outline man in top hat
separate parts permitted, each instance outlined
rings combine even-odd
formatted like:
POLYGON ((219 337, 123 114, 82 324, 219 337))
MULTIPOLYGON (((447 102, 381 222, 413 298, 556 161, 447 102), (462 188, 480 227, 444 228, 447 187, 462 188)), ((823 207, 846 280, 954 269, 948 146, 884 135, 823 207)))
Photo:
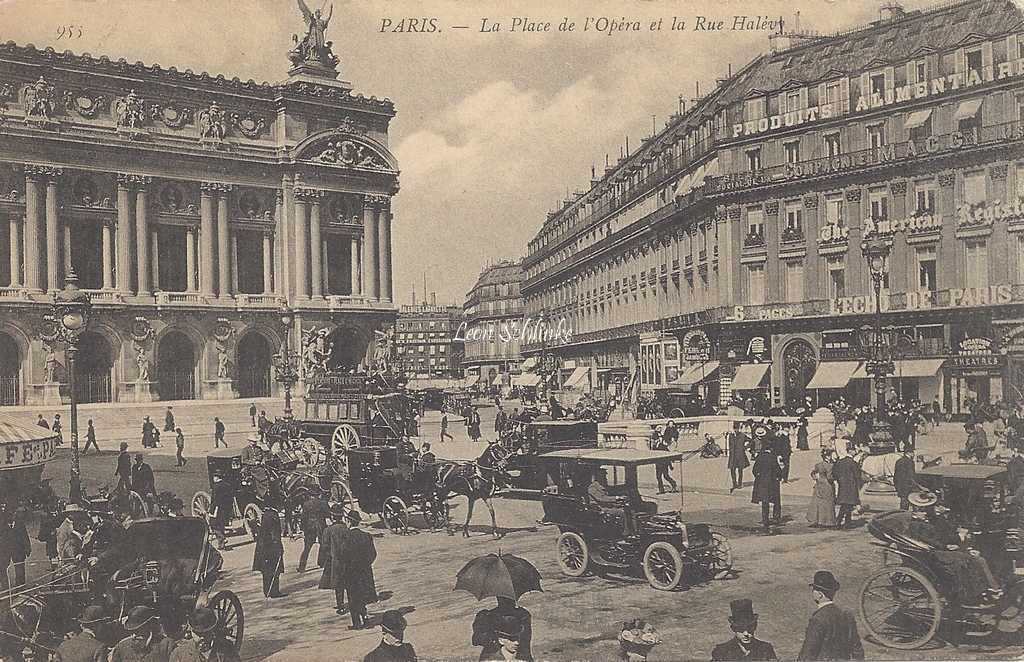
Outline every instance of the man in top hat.
POLYGON ((226 640, 223 636, 217 614, 212 609, 201 607, 193 610, 188 619, 189 628, 195 637, 182 639, 176 643, 170 655, 169 662, 239 662, 240 658, 233 645, 226 640))
POLYGON ((250 433, 247 438, 248 446, 244 448, 241 453, 240 459, 242 466, 257 466, 262 464, 264 455, 263 449, 258 446, 260 439, 258 433, 250 433))
POLYGON ((106 659, 106 648, 97 635, 96 630, 100 625, 109 621, 102 607, 94 605, 86 607, 78 621, 81 631, 70 638, 63 641, 56 650, 56 656, 59 662, 95 662, 106 659))
POLYGON ((754 637, 758 622, 758 614, 754 613, 751 599, 738 599, 730 602, 731 614, 728 619, 735 636, 729 641, 715 646, 712 652, 712 660, 719 661, 771 660, 778 660, 772 644, 758 639, 754 637))
POLYGON ((770 522, 781 523, 781 495, 780 484, 782 472, 778 456, 773 451, 770 445, 766 444, 761 446, 752 470, 754 481, 751 502, 761 504, 763 533, 771 534, 770 522), (769 515, 770 508, 772 516, 770 521, 769 515))
POLYGON ((131 458, 128 452, 128 444, 125 442, 121 442, 114 475, 118 477, 118 483, 113 492, 126 492, 132 489, 131 476, 131 458))
POLYGON ((109 662, 141 662, 155 652, 158 626, 156 618, 156 613, 152 608, 145 606, 137 606, 130 610, 124 622, 124 628, 129 634, 114 646, 109 657, 109 662))
POLYGON ((345 506, 340 503, 332 503, 330 507, 330 518, 333 522, 323 530, 320 539, 320 546, 318 554, 318 565, 324 569, 318 586, 322 589, 334 589, 336 598, 336 613, 340 615, 345 611, 345 596, 348 585, 348 576, 346 567, 345 549, 348 532, 345 506))
POLYGON ((382 640, 378 647, 369 652, 364 658, 362 662, 416 662, 417 658, 413 646, 404 641, 404 633, 407 626, 406 620, 399 610, 388 610, 382 616, 381 628, 382 632, 382 640))
POLYGON ((661 643, 661 637, 653 625, 641 619, 635 619, 624 623, 618 637, 621 650, 620 659, 632 662, 644 662, 653 648, 661 643))
POLYGON ((330 510, 323 491, 318 490, 308 493, 307 497, 302 503, 300 509, 300 523, 303 534, 304 544, 298 563, 298 573, 305 572, 308 558, 314 544, 322 543, 322 535, 327 526, 327 519, 330 515, 330 510))
POLYGON ((893 482, 895 490, 900 499, 900 510, 910 510, 910 505, 909 496, 918 487, 916 479, 916 470, 914 456, 914 452, 912 447, 905 447, 901 457, 896 461, 893 471, 893 482))
POLYGON ((263 579, 263 592, 266 598, 275 598, 282 597, 279 586, 279 578, 284 566, 281 520, 274 504, 265 504, 255 543, 254 555, 252 570, 261 572, 263 579))
POLYGON ((376 558, 376 552, 372 537, 366 532, 360 529, 361 516, 357 510, 350 510, 347 514, 349 529, 346 535, 342 562, 345 567, 346 582, 349 598, 350 613, 353 625, 350 629, 361 629, 366 627, 367 612, 366 605, 376 602, 378 598, 376 592, 372 565, 376 558))
POLYGON ((520 620, 510 615, 497 618, 494 631, 495 639, 484 646, 478 659, 482 662, 509 661, 526 662, 520 654, 520 638, 522 634, 523 626, 520 620))
POLYGON ((472 645, 477 646, 483 646, 484 650, 501 648, 497 643, 497 633, 498 623, 504 619, 513 619, 519 622, 519 628, 517 656, 526 662, 532 662, 531 644, 532 640, 532 617, 529 611, 518 605, 514 599, 504 596, 496 596, 497 606, 491 609, 481 610, 476 614, 472 627, 472 645))
POLYGON ((817 608, 809 620, 803 644, 797 660, 864 660, 864 653, 854 616, 848 611, 841 608, 833 602, 840 585, 832 573, 824 570, 816 572, 810 585, 812 596, 817 608))

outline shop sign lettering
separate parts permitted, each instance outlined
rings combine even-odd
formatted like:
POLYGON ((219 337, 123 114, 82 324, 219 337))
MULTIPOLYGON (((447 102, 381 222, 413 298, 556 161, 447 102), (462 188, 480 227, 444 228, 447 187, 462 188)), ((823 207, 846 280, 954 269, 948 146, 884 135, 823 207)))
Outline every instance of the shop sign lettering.
MULTIPOLYGON (((830 315, 836 315, 869 314, 876 312, 876 303, 874 295, 861 295, 863 296, 842 297, 830 300, 830 315)), ((881 311, 886 313, 890 308, 890 299, 888 295, 882 294, 880 298, 881 307, 881 311)))
POLYGON ((760 308, 749 310, 744 306, 734 306, 733 310, 732 319, 737 321, 750 320, 774 320, 789 319, 798 316, 798 310, 793 307, 782 307, 760 308))
POLYGON ((44 463, 51 459, 55 456, 55 439, 47 439, 3 444, 0 448, 0 458, 3 468, 10 468, 27 467, 44 463))
MULTIPOLYGON (((942 300, 936 300, 936 294, 929 291, 913 291, 905 293, 905 301, 904 310, 920 310, 938 307, 968 307, 1009 304, 1013 302, 1013 291, 1009 284, 975 288, 953 288, 940 294, 942 300)), ((830 301, 830 315, 870 314, 876 312, 874 295, 861 295, 863 296, 841 297, 830 301)), ((881 308, 884 313, 891 309, 890 297, 883 293, 881 297, 881 308)))
POLYGON ((997 355, 987 355, 985 356, 955 356, 950 359, 952 367, 959 368, 999 368, 1002 364, 1002 357, 997 355))
MULTIPOLYGON (((990 82, 1024 74, 1024 58, 1013 62, 1005 62, 993 67, 988 67, 980 71, 958 72, 919 83, 890 88, 886 91, 859 96, 852 112, 859 113, 930 97, 937 96, 990 82)), ((733 138, 752 135, 830 118, 837 114, 833 103, 832 103, 733 124, 733 138)))
POLYGON ((963 307, 1007 304, 1013 302, 1013 293, 1010 285, 997 285, 980 288, 956 288, 950 289, 949 307, 963 307))
POLYGON ((942 217, 931 214, 925 214, 904 219, 882 220, 864 219, 863 225, 864 237, 877 233, 879 235, 889 235, 900 231, 915 232, 923 232, 942 229, 942 217))
POLYGON ((993 342, 991 339, 978 337, 979 338, 966 338, 959 343, 959 355, 986 355, 991 354, 993 342))
POLYGON ((963 204, 956 209, 957 227, 972 226, 991 226, 995 221, 1010 220, 1016 220, 1024 217, 1024 207, 1020 199, 1013 202, 1002 203, 999 199, 989 204, 983 203, 975 205, 963 204))

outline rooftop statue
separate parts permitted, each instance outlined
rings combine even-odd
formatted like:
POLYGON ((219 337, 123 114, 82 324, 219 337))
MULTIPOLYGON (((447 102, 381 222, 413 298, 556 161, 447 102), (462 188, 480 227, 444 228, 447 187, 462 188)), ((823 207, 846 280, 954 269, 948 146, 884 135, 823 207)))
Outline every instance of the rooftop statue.
POLYGON ((298 45, 289 53, 289 57, 295 66, 309 65, 334 72, 338 63, 338 59, 331 50, 332 42, 326 40, 325 34, 333 13, 333 3, 325 18, 321 9, 312 12, 303 0, 297 0, 307 26, 307 34, 300 40, 298 35, 293 35, 293 41, 298 45))

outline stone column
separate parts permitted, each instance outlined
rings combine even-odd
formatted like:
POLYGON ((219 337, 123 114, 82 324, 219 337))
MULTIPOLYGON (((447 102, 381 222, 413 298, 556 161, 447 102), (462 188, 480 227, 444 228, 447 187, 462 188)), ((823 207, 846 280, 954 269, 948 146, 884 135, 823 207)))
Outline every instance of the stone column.
POLYGON ((368 195, 364 197, 364 211, 363 220, 364 234, 362 267, 364 294, 372 299, 378 299, 380 295, 380 285, 378 263, 378 220, 379 206, 382 201, 382 196, 368 195))
POLYGON ((189 226, 186 230, 185 240, 186 244, 186 292, 194 292, 197 290, 196 283, 196 266, 195 243, 195 229, 189 226))
POLYGON ((16 215, 11 215, 9 220, 10 226, 10 232, 9 236, 10 242, 10 287, 16 287, 22 285, 22 265, 23 243, 21 232, 21 223, 16 215))
POLYGON ((330 285, 329 276, 330 271, 329 266, 330 256, 328 250, 328 241, 326 237, 324 237, 321 244, 322 266, 322 284, 324 294, 332 294, 330 285))
POLYGON ((199 283, 202 294, 210 296, 215 294, 214 283, 215 279, 214 268, 214 240, 215 236, 214 221, 214 201, 215 185, 210 183, 202 183, 201 187, 199 244, 200 262, 199 283))
POLYGON ((238 278, 238 247, 237 232, 231 232, 231 237, 230 241, 231 247, 231 282, 232 292, 236 293, 239 291, 238 278))
POLYGON ((151 291, 150 277, 151 273, 149 240, 150 236, 150 230, 148 226, 147 201, 146 185, 150 182, 150 177, 138 177, 137 181, 139 185, 136 194, 135 208, 136 260, 137 291, 139 295, 149 295, 151 291))
POLYGON ((42 281, 40 257, 41 253, 42 221, 40 210, 40 168, 32 166, 26 166, 25 239, 24 245, 25 265, 25 283, 28 289, 35 291, 42 291, 42 281))
POLYGON ((219 185, 220 194, 218 198, 217 213, 218 277, 219 288, 217 294, 223 298, 232 294, 230 283, 230 264, 229 241, 228 212, 228 194, 231 189, 230 185, 219 185))
POLYGON ((113 245, 113 219, 104 219, 102 223, 102 281, 104 290, 112 290, 114 286, 113 245))
POLYGON ((381 297, 388 302, 393 301, 391 262, 391 225, 392 217, 389 200, 381 209, 380 223, 379 227, 380 277, 381 297))
POLYGON ((60 239, 58 215, 57 183, 56 179, 60 174, 60 169, 49 169, 46 191, 45 211, 46 223, 46 238, 47 290, 52 291, 59 291, 62 287, 58 258, 60 247, 60 239))
POLYGON ((269 294, 273 293, 273 254, 271 240, 272 234, 270 230, 263 232, 262 253, 263 251, 263 294, 269 294))
POLYGON ((62 225, 63 233, 63 272, 65 276, 72 270, 72 228, 66 223, 62 225))
POLYGON ((132 238, 131 219, 132 212, 130 202, 130 191, 129 187, 130 179, 129 175, 119 174, 118 179, 117 202, 117 229, 116 252, 116 272, 117 288, 124 293, 131 293, 131 251, 130 247, 132 238))
POLYGON ((297 298, 309 298, 308 256, 309 248, 309 212, 307 200, 312 195, 312 191, 296 187, 295 192, 294 234, 295 254, 295 294, 297 298))
POLYGON ((287 233, 284 215, 284 195, 283 190, 279 190, 276 195, 275 214, 275 228, 273 232, 273 277, 274 293, 286 294, 286 287, 282 289, 282 283, 287 284, 285 253, 287 249, 287 233))
POLYGON ((352 295, 358 295, 361 293, 360 280, 360 243, 358 237, 351 237, 350 242, 351 257, 350 259, 351 263, 350 290, 352 295))
POLYGON ((310 232, 311 284, 311 295, 315 298, 323 298, 323 254, 320 223, 321 202, 322 192, 317 191, 311 202, 309 224, 310 232))
POLYGON ((159 242, 158 231, 155 223, 151 228, 150 242, 151 284, 152 292, 160 291, 159 260, 159 242))

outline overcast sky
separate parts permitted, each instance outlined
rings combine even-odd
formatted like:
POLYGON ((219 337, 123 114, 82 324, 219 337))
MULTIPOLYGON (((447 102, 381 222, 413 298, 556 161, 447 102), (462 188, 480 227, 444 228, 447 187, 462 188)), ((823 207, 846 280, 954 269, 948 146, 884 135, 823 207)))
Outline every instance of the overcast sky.
MULTIPOLYGON (((731 28, 735 15, 762 16, 793 22, 799 9, 800 28, 834 32, 878 18, 878 3, 859 0, 572 0, 473 1, 354 0, 336 3, 328 34, 341 61, 342 78, 352 82, 357 93, 393 99, 398 113, 391 126, 390 141, 401 168, 401 190, 393 205, 395 299, 408 304, 414 288, 422 299, 424 273, 439 302, 461 303, 486 262, 521 257, 548 212, 569 190, 587 188, 592 164, 602 168, 606 153, 615 161, 627 135, 634 150, 652 130, 652 115, 659 130, 678 105, 678 97, 693 98, 698 81, 704 93, 732 66, 734 71, 768 47, 768 32, 694 31, 697 15, 731 28), (587 16, 641 21, 642 31, 607 34, 580 31, 587 16), (396 26, 402 18, 434 18, 441 31, 433 34, 380 32, 384 18, 396 26), (551 24, 551 33, 509 32, 514 17, 551 24), (480 33, 483 18, 502 25, 499 33, 480 33), (574 33, 558 32, 558 24, 566 17, 578 24, 574 33), (670 31, 673 16, 686 21, 686 31, 670 31), (650 31, 651 22, 662 18, 662 31, 650 31)), ((275 82, 285 78, 293 33, 303 34, 305 27, 296 0, 0 0, 0 39, 194 70, 275 82), (61 24, 81 26, 82 36, 70 40, 57 38, 61 24)), ((923 3, 904 2, 908 9, 923 3)))

